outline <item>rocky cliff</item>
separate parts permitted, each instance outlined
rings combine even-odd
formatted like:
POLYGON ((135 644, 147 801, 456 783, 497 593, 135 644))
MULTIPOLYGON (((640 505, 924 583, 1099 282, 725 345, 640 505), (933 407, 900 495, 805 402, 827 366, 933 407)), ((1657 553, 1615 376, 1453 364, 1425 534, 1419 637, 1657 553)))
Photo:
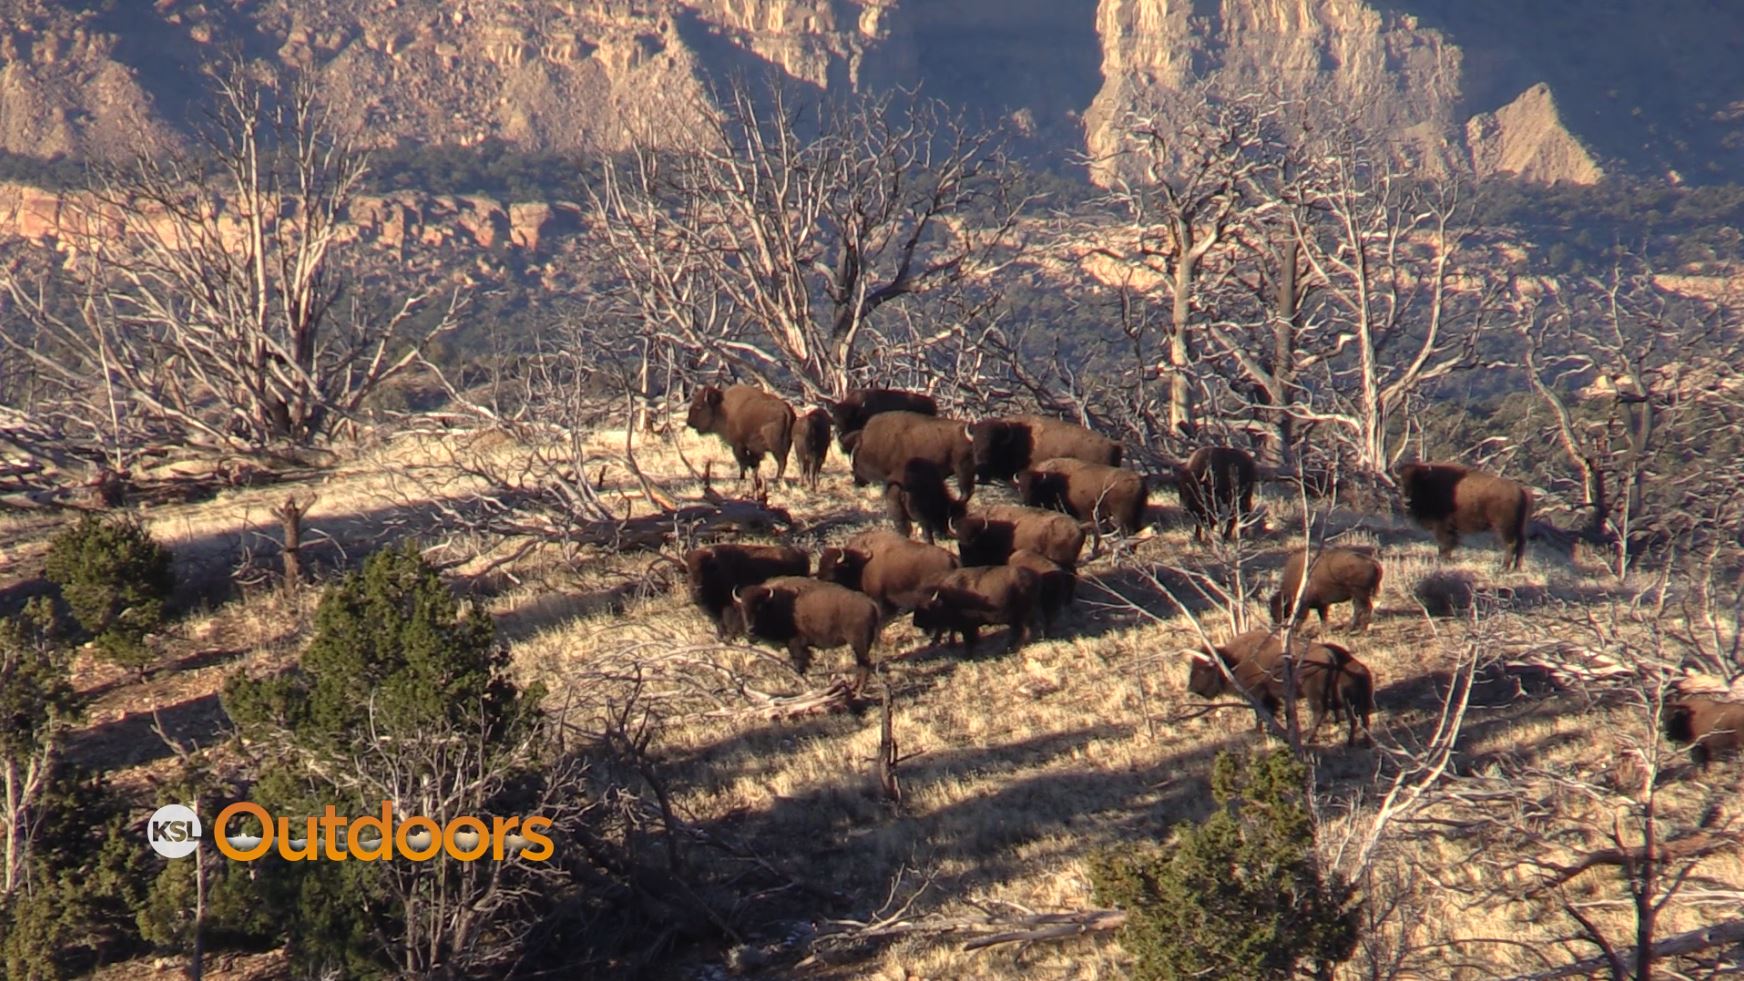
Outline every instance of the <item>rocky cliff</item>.
POLYGON ((1660 6, 1613 0, 1512 4, 1497 0, 737 0, 158 0, 152 3, 0 0, 0 150, 36 156, 122 155, 175 140, 197 116, 204 71, 230 52, 306 67, 322 76, 339 117, 380 146, 407 140, 466 146, 494 136, 531 149, 611 148, 640 131, 674 142, 685 139, 713 79, 773 71, 802 86, 835 90, 905 85, 952 102, 971 115, 1009 121, 1023 149, 1061 159, 1109 150, 1127 111, 1167 102, 1194 80, 1213 79, 1223 90, 1322 94, 1367 126, 1387 134, 1426 169, 1513 172, 1537 181, 1591 181, 1602 158, 1629 169, 1706 180, 1736 179, 1744 142, 1744 5, 1708 0, 1660 6))

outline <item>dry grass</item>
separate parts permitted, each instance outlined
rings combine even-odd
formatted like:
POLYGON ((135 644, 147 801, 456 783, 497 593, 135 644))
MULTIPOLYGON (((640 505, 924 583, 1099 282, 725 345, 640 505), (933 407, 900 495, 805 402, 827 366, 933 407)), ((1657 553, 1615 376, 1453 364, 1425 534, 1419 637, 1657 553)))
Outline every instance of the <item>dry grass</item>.
MULTIPOLYGON (((489 600, 522 678, 546 683, 553 707, 584 729, 596 724, 601 699, 637 696, 662 714, 653 748, 684 822, 757 851, 786 875, 849 897, 836 909, 793 890, 762 896, 744 912, 776 935, 795 922, 876 918, 893 892, 918 916, 1093 906, 1083 860, 1096 849, 1165 836, 1176 823, 1206 814, 1210 763, 1218 752, 1260 746, 1249 712, 1231 708, 1196 715, 1177 650, 1196 643, 1189 618, 1131 567, 1216 568, 1179 520, 1128 553, 1123 568, 1105 554, 1086 565, 1078 601, 1056 635, 1008 656, 996 631, 972 660, 953 645, 932 646, 903 619, 886 627, 879 649, 893 694, 904 798, 899 809, 881 799, 873 765, 880 736, 876 709, 773 721, 719 680, 730 676, 762 695, 803 693, 848 670, 846 651, 821 651, 808 678, 796 677, 778 652, 716 643, 711 626, 666 579, 671 566, 649 553, 570 555, 546 549, 519 565, 516 583, 489 600)), ((1349 606, 1335 607, 1329 632, 1371 665, 1380 695, 1376 734, 1382 746, 1415 746, 1432 727, 1457 657, 1480 625, 1488 644, 1531 646, 1553 630, 1558 616, 1583 616, 1632 584, 1612 582, 1601 569, 1531 552, 1522 571, 1498 573, 1495 543, 1478 535, 1443 565, 1426 534, 1383 518, 1337 512, 1330 522, 1338 543, 1376 546, 1387 569, 1372 631, 1348 633, 1349 606), (1451 571, 1477 583, 1481 619, 1428 617, 1417 598, 1421 583, 1451 571)), ((140 685, 87 668, 80 685, 95 694, 85 750, 120 770, 137 774, 164 763, 101 755, 154 707, 204 706, 230 671, 267 669, 295 655, 313 595, 258 592, 188 620, 168 643, 187 664, 140 685)), ((1470 843, 1438 834, 1404 838, 1382 856, 1377 874, 1413 869, 1405 889, 1419 906, 1410 943, 1450 945, 1428 956, 1434 975, 1475 977, 1538 965, 1520 949, 1470 938, 1506 938, 1549 951, 1568 924, 1519 904, 1473 903, 1460 888, 1510 875, 1508 856, 1474 853, 1470 843)), ((1612 780, 1640 714, 1618 705, 1563 697, 1517 698, 1505 682, 1480 686, 1460 750, 1459 770, 1476 776, 1530 769, 1612 780)), ((1125 955, 1107 939, 966 954, 952 937, 915 935, 889 942, 821 948, 799 971, 819 976, 1096 978, 1122 974, 1125 955)), ((434 479, 446 448, 424 439, 385 442, 323 482, 310 524, 341 542, 376 540, 434 479)), ((287 489, 263 487, 150 514, 151 527, 187 561, 232 562, 277 533, 268 513, 287 489)), ((832 456, 818 491, 779 486, 771 503, 790 510, 799 526, 780 539, 816 550, 877 520, 877 494, 851 485, 840 456, 832 456)), ((1329 841, 1365 828, 1373 809, 1383 750, 1343 747, 1337 733, 1322 732, 1318 749, 1329 841)), ((732 458, 718 441, 687 432, 638 444, 637 463, 671 495, 695 498, 702 490, 679 456, 698 471, 712 465, 718 491, 734 493, 732 458)), ((1269 530, 1248 543, 1255 588, 1247 614, 1257 623, 1299 521, 1297 501, 1266 498, 1269 530)), ((1612 819, 1568 794, 1545 801, 1543 820, 1568 829, 1558 848, 1599 847, 1612 819)), ((1665 792, 1665 819, 1693 826, 1701 807, 1737 808, 1691 780, 1665 792)), ((604 494, 633 515, 649 509, 621 464, 605 464, 604 494)), ((1579 884, 1599 900, 1621 896, 1615 875, 1600 869, 1579 884)), ((1734 856, 1707 860, 1703 874, 1744 883, 1744 863, 1734 856)), ((625 446, 622 432, 594 434, 588 446, 608 460, 625 446)), ((1679 908, 1662 925, 1668 933, 1720 914, 1679 908)), ((17 551, 40 529, 9 539, 10 522, 0 522, 0 547, 17 551)), ((1592 915, 1616 929, 1628 912, 1601 904, 1592 915)), ((1709 773, 1708 782, 1738 781, 1737 765, 1709 773)), ((693 966, 720 959, 722 951, 697 950, 693 966)), ((1202 622, 1220 636, 1228 622, 1213 613, 1202 622)), ((1164 571, 1162 582, 1180 587, 1180 571, 1164 571)))

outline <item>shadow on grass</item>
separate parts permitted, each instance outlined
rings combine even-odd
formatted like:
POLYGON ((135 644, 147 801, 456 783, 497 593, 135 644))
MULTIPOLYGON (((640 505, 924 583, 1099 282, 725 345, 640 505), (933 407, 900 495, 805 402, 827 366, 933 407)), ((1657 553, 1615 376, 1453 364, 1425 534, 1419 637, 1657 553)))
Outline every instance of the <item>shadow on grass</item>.
POLYGON ((66 755, 95 770, 118 770, 146 764, 171 756, 172 752, 153 728, 160 720, 165 734, 183 744, 209 745, 216 740, 227 718, 217 693, 209 693, 172 704, 130 713, 119 719, 99 724, 71 734, 67 739, 66 755))

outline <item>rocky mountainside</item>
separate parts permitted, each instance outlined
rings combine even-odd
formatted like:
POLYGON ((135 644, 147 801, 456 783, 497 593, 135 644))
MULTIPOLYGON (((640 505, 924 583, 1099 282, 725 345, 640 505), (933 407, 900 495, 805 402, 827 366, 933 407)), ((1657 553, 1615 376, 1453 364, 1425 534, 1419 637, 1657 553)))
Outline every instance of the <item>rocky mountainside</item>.
POLYGON ((535 150, 617 147, 637 131, 681 141, 712 79, 776 71, 799 84, 833 90, 915 84, 975 115, 1010 120, 1027 149, 1059 160, 1112 147, 1125 111, 1167 101, 1190 81, 1212 77, 1224 88, 1322 93, 1397 140, 1427 169, 1516 173, 1535 180, 1589 182, 1606 166, 1700 182, 1738 179, 1744 157, 1744 6, 1721 0, 1675 0, 1671 3, 1477 0, 620 0, 154 0, 0 0, 0 150, 34 156, 123 154, 175 139, 198 114, 202 70, 233 52, 308 67, 322 75, 339 116, 382 146, 406 140, 468 145, 493 137, 535 150))

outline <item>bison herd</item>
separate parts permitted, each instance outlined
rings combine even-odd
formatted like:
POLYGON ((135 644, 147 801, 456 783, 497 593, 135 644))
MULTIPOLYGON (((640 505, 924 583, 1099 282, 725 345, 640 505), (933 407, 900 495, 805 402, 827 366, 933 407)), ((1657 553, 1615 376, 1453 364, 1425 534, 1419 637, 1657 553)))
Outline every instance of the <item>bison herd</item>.
MULTIPOLYGON (((784 400, 751 385, 697 390, 686 421, 694 431, 719 435, 761 492, 760 461, 773 456, 779 483, 792 447, 804 482, 815 489, 834 431, 856 486, 881 485, 892 529, 870 530, 823 551, 813 572, 809 555, 793 547, 723 544, 695 548, 684 557, 691 598, 726 639, 740 634, 786 646, 795 668, 804 673, 813 649, 851 648, 858 690, 873 670, 872 650, 888 620, 904 613, 936 643, 954 634, 970 655, 983 628, 1005 628, 1007 650, 1017 650, 1036 626, 1048 635, 1076 592, 1076 570, 1087 535, 1099 546, 1103 533, 1143 534, 1152 487, 1172 483, 1200 541, 1210 529, 1231 540, 1251 519, 1258 472, 1252 456, 1236 447, 1208 446, 1148 477, 1123 466, 1123 445, 1078 424, 1032 414, 969 421, 944 417, 930 395, 886 389, 863 389, 800 416, 784 400), (969 508, 977 483, 1012 485, 1023 504, 969 508), (955 555, 937 542, 955 540, 955 555), (924 542, 909 537, 917 524, 924 542)), ((1279 631, 1254 631, 1190 652, 1189 690, 1206 698, 1238 690, 1274 716, 1288 687, 1309 703, 1315 733, 1327 714, 1348 722, 1347 743, 1367 734, 1375 687, 1369 671, 1345 646, 1292 640, 1295 656, 1286 660, 1279 631), (1286 685, 1285 664, 1298 666, 1286 685)), ((1503 547, 1503 568, 1520 567, 1534 496, 1519 482, 1453 463, 1406 463, 1394 471, 1405 510, 1450 555, 1462 533, 1492 531, 1503 547)), ((1324 625, 1329 605, 1352 603, 1352 629, 1367 629, 1384 573, 1380 561, 1364 549, 1328 548, 1291 553, 1270 604, 1275 623, 1295 622, 1313 611, 1324 625)), ((1667 706, 1666 733, 1691 747, 1697 761, 1740 747, 1744 705, 1694 700, 1667 706)))

